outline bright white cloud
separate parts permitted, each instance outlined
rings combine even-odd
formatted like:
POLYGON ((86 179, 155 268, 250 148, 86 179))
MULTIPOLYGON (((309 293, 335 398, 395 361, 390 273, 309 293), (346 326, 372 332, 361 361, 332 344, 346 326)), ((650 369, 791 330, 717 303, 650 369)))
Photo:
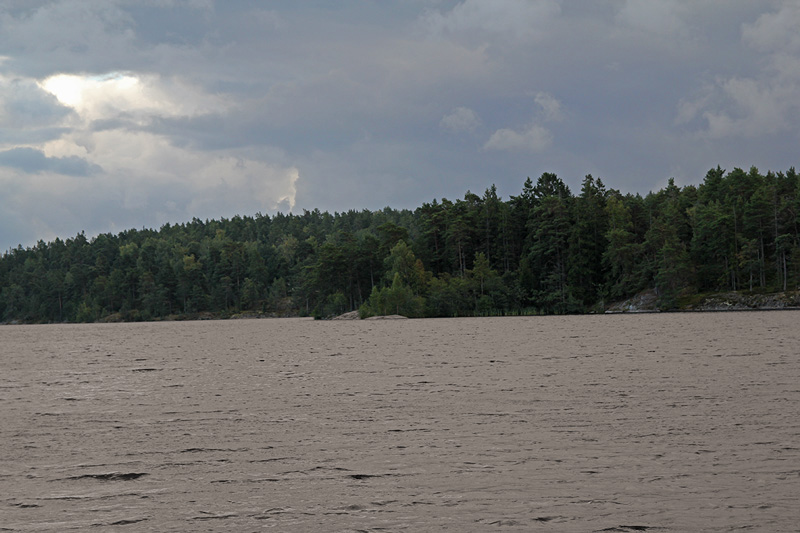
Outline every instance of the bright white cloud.
POLYGON ((229 105, 220 98, 206 94, 200 90, 178 80, 167 80, 154 76, 139 76, 129 73, 113 73, 101 76, 93 76, 60 74, 47 78, 40 83, 41 87, 52 94, 64 105, 75 109, 84 121, 115 118, 121 115, 138 117, 140 120, 149 117, 193 116, 222 111, 229 105))
POLYGON ((476 112, 468 108, 462 107, 458 107, 440 120, 440 128, 456 133, 467 132, 474 132, 481 122, 476 112))
POLYGON ((490 36, 507 40, 524 41, 540 38, 549 28, 550 21, 561 13, 560 4, 554 0, 465 0, 446 12, 430 11, 423 19, 424 23, 434 35, 448 36, 457 35, 468 37, 472 35, 482 40, 490 36))
POLYGON ((296 168, 280 168, 261 161, 247 159, 222 152, 201 152, 174 146, 166 136, 143 130, 132 130, 122 127, 93 131, 89 126, 94 120, 112 120, 123 117, 137 117, 141 125, 154 118, 201 115, 213 112, 223 112, 230 106, 221 99, 174 80, 162 80, 153 76, 137 76, 130 74, 113 74, 105 76, 58 75, 43 81, 41 86, 51 92, 64 104, 74 108, 82 122, 68 134, 43 146, 44 152, 51 157, 83 157, 103 168, 110 175, 127 177, 125 208, 143 208, 147 202, 163 200, 147 191, 183 188, 190 193, 191 200, 184 201, 188 214, 203 205, 207 213, 215 205, 228 212, 235 204, 272 210, 280 206, 291 209, 295 202, 295 183, 300 175, 296 168))
POLYGON ((800 4, 792 0, 783 2, 778 10, 760 15, 754 23, 742 25, 742 35, 745 41, 754 47, 764 52, 793 53, 800 52, 800 32, 796 31, 800 23, 800 4))
MULTIPOLYGON (((107 231, 110 226, 140 225, 136 218, 149 212, 148 225, 156 226, 168 221, 188 220, 193 217, 210 218, 276 210, 289 211, 295 206, 299 171, 296 167, 272 163, 235 150, 201 151, 174 145, 169 136, 152 131, 147 126, 154 122, 177 117, 197 117, 212 113, 223 115, 234 106, 219 96, 212 95, 178 80, 149 75, 113 73, 101 76, 59 74, 36 83, 31 80, 16 83, 45 95, 27 106, 29 114, 48 109, 49 122, 61 128, 58 136, 26 147, 0 143, 0 181, 9 193, 0 200, 0 210, 13 214, 12 205, 39 205, 20 215, 26 220, 34 218, 38 233, 45 236, 57 235, 59 228, 70 227, 75 231, 107 231), (112 125, 101 129, 92 127, 100 120, 112 125), (85 218, 84 227, 66 221, 85 218)), ((15 100, 6 100, 0 117, 11 122, 15 100)))
POLYGON ((672 38, 685 36, 688 29, 683 17, 690 12, 688 3, 678 0, 626 0, 617 13, 617 21, 633 29, 651 34, 662 36, 668 36, 672 38))
POLYGON ((697 117, 702 115, 703 111, 712 97, 713 88, 705 87, 701 96, 693 98, 684 98, 679 101, 677 105, 677 112, 674 120, 674 124, 679 125, 688 125, 694 121, 697 117))
POLYGON ((52 157, 67 157, 82 153, 90 160, 103 168, 108 176, 112 176, 135 201, 126 200, 126 207, 144 208, 152 204, 157 208, 164 202, 171 201, 184 206, 188 216, 196 216, 194 209, 203 206, 206 214, 213 212, 214 205, 226 212, 238 205, 249 211, 283 209, 291 209, 295 203, 295 184, 299 177, 298 168, 273 165, 268 163, 218 152, 198 152, 173 146, 166 137, 146 132, 133 132, 118 129, 90 133, 88 143, 84 136, 68 137, 45 145, 45 152, 52 157), (182 192, 175 199, 174 192, 165 197, 162 193, 169 190, 182 192))
POLYGON ((712 139, 720 139, 740 137, 750 139, 771 135, 791 129, 800 117, 800 38, 796 29, 800 23, 800 6, 795 2, 783 2, 777 11, 761 14, 753 24, 742 24, 742 40, 744 44, 763 54, 763 69, 755 76, 718 77, 713 84, 706 84, 698 97, 681 100, 678 105, 676 124, 688 124, 698 117, 704 119, 706 127, 700 133, 712 139))
POLYGON ((558 121, 563 118, 561 106, 561 102, 551 95, 544 92, 538 92, 534 98, 535 103, 539 105, 543 111, 545 120, 552 121, 558 121))
POLYGON ((214 0, 123 0, 123 3, 126 3, 134 5, 147 3, 154 6, 163 7, 183 7, 192 9, 209 10, 213 9, 214 0))
POLYGON ((488 150, 512 151, 535 152, 541 152, 548 148, 552 142, 552 135, 548 129, 535 124, 533 124, 521 131, 517 131, 510 129, 500 129, 494 132, 483 147, 488 150))
MULTIPOLYGON (((491 150, 533 152, 541 152, 549 148, 552 144, 553 136, 550 130, 534 121, 520 131, 506 128, 496 130, 485 144, 484 149, 491 150)), ((548 93, 544 92, 539 92, 534 95, 534 100, 540 110, 537 114, 543 122, 556 122, 562 120, 563 116, 560 101, 548 93)))
POLYGON ((707 134, 713 138, 735 137, 740 136, 749 138, 773 134, 783 130, 789 125, 790 115, 796 113, 800 92, 797 87, 773 85, 746 78, 733 78, 720 83, 719 94, 732 104, 721 111, 704 111, 703 116, 708 122, 707 134))

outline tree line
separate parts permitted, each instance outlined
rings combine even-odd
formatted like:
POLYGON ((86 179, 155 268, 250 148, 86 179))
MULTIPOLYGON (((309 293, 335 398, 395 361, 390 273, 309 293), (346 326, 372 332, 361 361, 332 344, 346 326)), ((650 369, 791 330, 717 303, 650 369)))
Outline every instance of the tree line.
POLYGON ((800 179, 795 171, 760 173, 758 169, 725 171, 719 167, 709 170, 701 184, 678 187, 672 179, 664 189, 643 196, 607 189, 601 180, 586 176, 577 195, 552 172, 525 181, 520 194, 503 201, 493 185, 480 196, 468 191, 462 200, 438 199, 412 210, 350 211, 332 214, 316 210, 295 214, 257 215, 165 225, 159 229, 134 229, 87 239, 83 233, 73 238, 11 249, 0 257, 0 316, 4 322, 82 322, 102 320, 136 320, 244 314, 327 317, 358 309, 362 315, 397 314, 414 317, 601 312, 607 304, 654 288, 661 309, 671 309, 697 294, 732 290, 771 292, 796 290, 800 284, 800 179))

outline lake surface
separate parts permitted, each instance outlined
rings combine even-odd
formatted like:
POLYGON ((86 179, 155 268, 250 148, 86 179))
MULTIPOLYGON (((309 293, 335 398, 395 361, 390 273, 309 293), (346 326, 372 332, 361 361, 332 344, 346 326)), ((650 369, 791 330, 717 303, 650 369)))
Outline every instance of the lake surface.
POLYGON ((367 321, 321 321, 289 319, 123 324, 2 326, 0 334, 0 531, 568 531, 800 531, 800 311, 367 321))

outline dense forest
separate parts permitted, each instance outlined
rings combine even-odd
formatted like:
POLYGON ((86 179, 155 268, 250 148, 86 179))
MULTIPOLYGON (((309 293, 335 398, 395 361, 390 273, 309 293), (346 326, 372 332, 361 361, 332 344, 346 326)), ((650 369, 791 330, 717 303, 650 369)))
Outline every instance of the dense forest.
POLYGON ((414 317, 602 312, 608 303, 654 288, 661 309, 670 309, 698 294, 722 291, 787 291, 800 286, 800 176, 794 171, 761 174, 758 169, 725 171, 718 167, 709 171, 700 186, 677 187, 671 179, 666 187, 643 197, 605 188, 601 180, 586 176, 577 195, 555 174, 545 173, 535 183, 527 178, 520 194, 503 201, 493 185, 480 196, 469 191, 459 200, 436 199, 413 210, 351 211, 331 214, 317 210, 295 214, 257 215, 185 223, 86 238, 82 233, 73 238, 8 250, 0 259, 0 320, 4 322, 75 322, 247 315, 272 316, 311 315, 324 318, 359 308, 361 315, 398 314, 414 317))

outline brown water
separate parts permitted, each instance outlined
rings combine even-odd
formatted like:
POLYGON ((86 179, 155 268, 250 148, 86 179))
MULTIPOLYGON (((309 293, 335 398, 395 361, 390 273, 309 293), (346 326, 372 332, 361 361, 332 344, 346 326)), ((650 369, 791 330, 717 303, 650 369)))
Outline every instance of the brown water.
POLYGON ((784 312, 322 322, 294 319, 98 325, 0 326, 0 531, 564 531, 800 531, 800 312, 784 312))

